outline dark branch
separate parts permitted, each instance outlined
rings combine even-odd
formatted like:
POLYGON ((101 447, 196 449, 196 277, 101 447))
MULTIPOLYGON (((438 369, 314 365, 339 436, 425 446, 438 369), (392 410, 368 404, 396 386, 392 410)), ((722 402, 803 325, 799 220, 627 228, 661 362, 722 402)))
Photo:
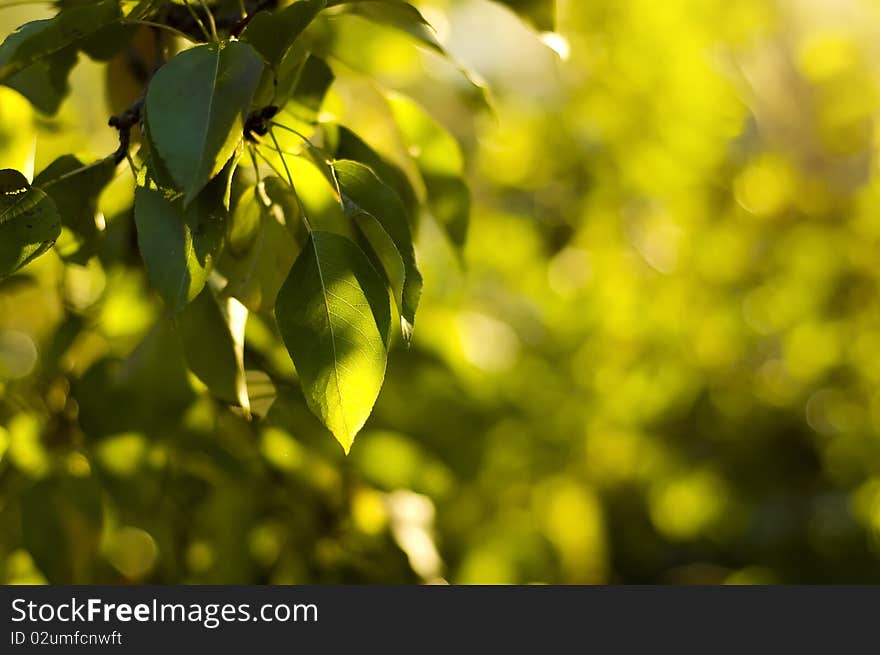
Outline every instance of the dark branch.
POLYGON ((270 105, 251 112, 246 119, 244 125, 244 138, 249 141, 258 143, 261 137, 268 133, 269 129, 269 121, 280 111, 278 106, 270 105))
POLYGON ((134 102, 130 107, 118 115, 110 118, 108 124, 118 130, 119 134, 119 146, 114 155, 114 161, 118 164, 128 156, 130 141, 130 133, 131 129, 140 123, 144 99, 142 96, 134 102))

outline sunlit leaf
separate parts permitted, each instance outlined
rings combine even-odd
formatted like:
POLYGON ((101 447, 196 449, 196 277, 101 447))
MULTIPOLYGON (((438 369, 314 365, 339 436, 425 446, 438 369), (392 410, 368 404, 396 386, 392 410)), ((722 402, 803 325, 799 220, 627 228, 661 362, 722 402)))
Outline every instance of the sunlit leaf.
POLYGON ((0 277, 4 277, 12 274, 33 259, 44 253, 60 235, 61 223, 58 210, 50 197, 41 189, 31 186, 22 174, 12 169, 1 169, 0 174, 0 277))
POLYGON ((140 250, 151 282, 171 309, 179 311, 201 292, 223 241, 225 229, 225 213, 220 195, 207 192, 199 197, 196 202, 185 208, 181 197, 170 197, 162 191, 139 186, 136 191, 134 212, 140 250))
POLYGON ((313 232, 279 293, 275 311, 280 332, 297 370, 308 405, 329 429, 347 452, 370 413, 381 388, 385 373, 390 317, 388 295, 382 279, 359 248, 346 238, 331 233, 313 232))
POLYGON ((273 306, 279 291, 291 268, 304 240, 297 241, 297 232, 303 230, 295 203, 286 201, 287 193, 276 178, 266 179, 268 206, 254 187, 240 197, 232 220, 247 224, 233 230, 229 246, 218 264, 219 269, 228 282, 225 292, 241 301, 249 310, 256 311, 273 306))
POLYGON ((411 4, 400 0, 330 0, 326 6, 350 5, 350 11, 372 21, 395 28, 410 35, 420 43, 442 54, 447 53, 438 39, 434 30, 418 9, 411 4))
POLYGON ((406 209, 411 227, 415 230, 417 217, 418 199, 412 185, 403 170, 378 153, 359 136, 351 130, 343 126, 328 124, 324 126, 325 139, 331 151, 337 159, 347 159, 356 161, 366 165, 387 185, 394 189, 406 209))
POLYGON ((411 335, 422 286, 422 277, 416 265, 413 243, 405 209, 396 193, 382 182, 368 166, 349 160, 340 160, 332 163, 346 214, 355 221, 376 255, 392 287, 401 317, 403 337, 408 341, 411 335))
POLYGON ((238 198, 229 218, 227 237, 227 252, 236 255, 241 255, 248 251, 258 236, 260 230, 263 205, 257 195, 257 187, 248 187, 238 198))
POLYGON ((151 81, 146 96, 146 113, 154 154, 160 158, 179 189, 184 192, 184 204, 188 206, 207 182, 221 170, 232 155, 242 138, 243 120, 260 79, 263 62, 250 45, 240 42, 196 46, 176 56, 158 71, 151 81))

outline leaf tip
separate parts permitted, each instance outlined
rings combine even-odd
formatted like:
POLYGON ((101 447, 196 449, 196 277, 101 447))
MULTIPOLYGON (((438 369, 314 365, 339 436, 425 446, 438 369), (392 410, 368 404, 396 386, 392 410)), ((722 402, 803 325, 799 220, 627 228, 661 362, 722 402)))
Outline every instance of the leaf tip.
POLYGON ((354 441, 354 435, 342 435, 336 434, 334 435, 339 444, 341 445, 345 455, 348 456, 354 441))
POLYGON ((401 316, 401 333, 406 347, 409 348, 411 344, 414 326, 411 321, 401 316))

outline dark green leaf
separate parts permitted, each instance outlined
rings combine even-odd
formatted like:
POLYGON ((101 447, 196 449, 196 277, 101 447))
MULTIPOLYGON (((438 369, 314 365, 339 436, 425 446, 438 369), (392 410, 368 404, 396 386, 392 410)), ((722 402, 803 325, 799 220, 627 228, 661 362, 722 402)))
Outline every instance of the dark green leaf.
POLYGON ((79 424, 91 440, 130 431, 167 436, 169 430, 177 428, 182 415, 194 398, 187 371, 179 337, 173 333, 171 321, 162 316, 148 332, 134 350, 125 359, 109 358, 100 359, 88 369, 82 377, 74 381, 73 394, 79 405, 79 424))
MULTIPOLYGON (((99 194, 113 178, 116 167, 113 158, 106 158, 85 167, 74 155, 65 155, 58 158, 35 177, 34 183, 46 192, 54 201, 60 215, 62 225, 74 232, 86 244, 93 246, 93 241, 98 233, 95 217, 99 194)), ((91 247, 86 247, 86 252, 90 251, 91 247)))
POLYGON ((333 82, 334 78, 333 72, 323 59, 310 55, 294 70, 287 71, 287 61, 285 60, 279 73, 275 102, 281 105, 286 105, 286 110, 294 114, 296 118, 308 123, 316 122, 317 116, 328 90, 333 82))
POLYGON ((555 21, 555 4, 554 0, 494 0, 498 3, 509 7, 537 29, 543 31, 550 31, 554 29, 555 21))
POLYGON ((177 55, 158 71, 150 83, 146 97, 146 118, 152 143, 152 155, 161 159, 178 188, 184 192, 184 204, 189 205, 209 180, 218 174, 232 155, 242 138, 243 121, 259 81, 263 65, 259 56, 249 44, 239 42, 198 46, 177 55))
POLYGON ((369 416, 384 380, 390 319, 388 296, 383 280, 360 249, 348 239, 332 233, 313 232, 279 293, 275 311, 280 332, 298 372, 305 397, 310 408, 332 432, 345 451, 349 451, 355 437, 369 416))
POLYGON ((79 478, 68 476, 55 476, 38 482, 24 491, 21 500, 21 530, 22 544, 32 556, 37 566, 52 584, 71 584, 90 582, 93 564, 99 556, 103 517, 100 486, 94 477, 79 478))
POLYGON ((99 61, 107 61, 126 48, 130 43, 137 26, 125 25, 120 21, 114 21, 102 27, 84 39, 80 45, 80 50, 93 59, 99 61))
POLYGON ((208 388, 216 396, 227 403, 240 405, 248 411, 249 405, 240 348, 233 336, 227 315, 223 312, 211 289, 206 287, 177 317, 177 324, 181 337, 185 356, 191 370, 208 388))
POLYGON ((379 260, 392 288, 400 312, 403 337, 409 341, 422 288, 422 277, 416 265, 412 238, 405 209, 396 193, 379 179, 370 168, 360 163, 348 160, 338 160, 333 165, 344 208, 348 216, 355 222, 379 260))
POLYGON ((300 0, 277 12, 261 11, 251 19, 241 36, 242 40, 250 43, 270 66, 276 69, 292 45, 300 35, 326 5, 326 0, 300 0))
POLYGON ((1 169, 0 174, 0 278, 10 275, 51 247, 60 234, 61 224, 57 208, 51 198, 39 188, 31 186, 22 174, 12 169, 1 169))
POLYGON ((78 59, 75 46, 70 46, 44 58, 5 80, 4 85, 16 90, 29 100, 36 109, 46 114, 54 114, 59 108, 62 102, 69 92, 68 76, 78 59))
POLYGON ((82 44, 87 38, 111 23, 122 20, 117 0, 105 0, 62 10, 55 18, 34 21, 23 26, 8 37, 0 47, 0 82, 6 82, 9 78, 41 60, 63 50, 72 45, 82 44))
POLYGON ((151 282, 173 311, 180 311, 201 292, 223 241, 226 212, 222 205, 222 193, 212 186, 197 198, 196 202, 185 208, 181 197, 169 197, 166 192, 143 187, 137 189, 135 195, 135 219, 140 250, 151 282))

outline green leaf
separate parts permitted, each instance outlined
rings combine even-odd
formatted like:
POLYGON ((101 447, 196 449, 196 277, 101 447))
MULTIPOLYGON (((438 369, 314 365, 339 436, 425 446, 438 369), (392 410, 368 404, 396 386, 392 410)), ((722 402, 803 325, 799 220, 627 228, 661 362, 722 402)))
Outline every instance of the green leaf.
POLYGON ((324 125, 325 142, 330 150, 337 159, 350 159, 366 165, 386 184, 395 190, 398 196, 405 206, 411 226, 415 229, 418 205, 418 198, 405 172, 395 164, 390 162, 376 151, 351 130, 343 126, 329 123, 324 125))
POLYGON ((297 245, 297 254, 307 240, 307 235, 300 206, 300 199, 295 195, 287 182, 276 176, 270 176, 263 181, 263 189, 265 193, 262 201, 277 222, 285 226, 287 230, 292 236, 297 245))
MULTIPOLYGON (((84 242, 84 246, 93 246, 98 230, 95 220, 98 198, 101 192, 113 178, 116 166, 112 156, 86 166, 74 155, 63 155, 55 160, 34 178, 34 183, 46 192, 53 200, 57 208, 63 225, 72 231, 84 242)), ((91 247, 86 247, 87 254, 91 247)))
POLYGON ((79 477, 59 475, 40 480, 21 491, 21 542, 51 584, 83 584, 91 581, 92 567, 100 552, 101 535, 104 522, 101 488, 95 476, 79 477))
POLYGON ((259 81, 263 65, 262 60, 250 45, 240 42, 196 46, 177 55, 158 71, 150 83, 146 96, 146 117, 154 157, 158 156, 179 189, 184 192, 184 205, 188 206, 210 179, 217 175, 233 154, 242 137, 243 121, 259 81))
POLYGON ((284 61, 278 77, 275 102, 281 105, 286 105, 285 110, 290 112, 298 119, 310 124, 315 123, 326 94, 334 80, 334 73, 323 59, 309 54, 300 65, 294 70, 287 71, 287 60, 284 61))
POLYGON ((385 284, 363 252, 350 240, 332 233, 312 232, 305 247, 295 263, 279 294, 275 310, 277 322, 284 342, 296 367, 308 406, 332 433, 348 454, 356 435, 368 418, 383 383, 387 356, 386 350, 390 324, 390 308, 385 284))
POLYGON ((77 61, 77 52, 75 46, 70 46, 38 61, 5 80, 3 84, 19 92, 39 111, 50 115, 57 112, 62 102, 69 92, 68 76, 77 61))
POLYGON ((326 0, 300 0, 277 12, 262 11, 256 14, 250 21, 241 35, 241 40, 250 43, 270 66, 277 68, 288 51, 300 35, 326 5, 326 0))
POLYGON ((237 404, 249 412, 249 405, 243 365, 243 330, 240 331, 238 344, 230 327, 230 316, 222 311, 210 288, 206 288, 177 316, 177 326, 179 330, 187 363, 192 371, 208 388, 216 396, 229 404, 237 404))
POLYGON ((195 397, 189 380, 179 336, 173 332, 172 322, 164 315, 148 331, 141 341, 129 355, 123 359, 111 356, 99 359, 80 377, 74 380, 72 392, 79 405, 78 423, 91 440, 121 433, 134 431, 152 435, 165 436, 178 427, 182 416, 195 397))
POLYGON ((174 190, 175 184, 173 177, 153 146, 154 141, 150 129, 150 121, 145 107, 144 110, 144 119, 143 123, 144 135, 142 142, 141 148, 138 154, 144 163, 143 173, 145 178, 151 180, 157 187, 169 190, 174 190))
POLYGON ((124 24, 120 21, 113 21, 97 30, 84 39, 79 46, 80 50, 94 60, 105 62, 110 60, 129 45, 138 26, 124 24))
POLYGON ((212 186, 197 198, 197 202, 185 208, 181 197, 171 197, 165 192, 139 186, 136 191, 134 212, 139 246, 150 281, 173 311, 180 311, 201 292, 223 241, 226 213, 221 200, 222 194, 212 186))
POLYGON ((12 169, 1 169, 0 174, 0 278, 10 275, 50 248, 60 234, 61 224, 58 211, 52 199, 39 188, 31 186, 21 173, 12 169))
POLYGON ((412 237, 405 209, 396 193, 379 179, 371 169, 360 163, 348 160, 340 160, 332 163, 346 214, 355 222, 379 260, 392 288, 401 317, 402 332, 405 340, 409 341, 422 288, 422 277, 416 265, 412 237))
POLYGON ((260 229, 263 206, 261 202, 257 197, 257 187, 249 187, 239 197, 230 216, 227 235, 227 252, 239 256, 247 252, 256 240, 260 229))
POLYGON ((302 247, 295 232, 303 230, 295 202, 288 201, 289 189, 283 188, 278 178, 270 178, 265 181, 269 203, 262 199, 256 188, 245 191, 239 200, 233 219, 247 221, 258 220, 258 225, 239 228, 236 238, 239 247, 232 248, 232 236, 229 247, 218 264, 218 269, 228 281, 225 292, 241 301, 251 312, 274 306, 279 291, 302 247), (251 232, 253 240, 245 250, 240 247, 249 238, 242 235, 247 232, 251 232))
POLYGON ((555 19, 555 4, 554 0, 495 0, 500 4, 507 6, 532 25, 537 29, 543 31, 549 31, 554 29, 555 19))
POLYGON ((330 0, 326 6, 351 5, 350 11, 374 22, 392 27, 408 34, 424 45, 443 55, 447 54, 445 49, 437 39, 436 34, 430 24, 414 6, 400 0, 330 0))
POLYGON ((423 109, 411 100, 402 96, 396 95, 389 98, 389 103, 400 130, 404 142, 423 178, 427 194, 427 202, 431 213, 441 226, 454 246, 461 252, 465 244, 470 217, 471 198, 469 189, 463 178, 464 162, 460 148, 455 138, 423 109))
POLYGON ((69 46, 83 43, 86 39, 108 25, 122 18, 117 0, 106 0, 65 9, 53 18, 30 22, 20 28, 9 36, 0 47, 0 82, 5 83, 8 79, 32 65, 65 49, 69 46))

